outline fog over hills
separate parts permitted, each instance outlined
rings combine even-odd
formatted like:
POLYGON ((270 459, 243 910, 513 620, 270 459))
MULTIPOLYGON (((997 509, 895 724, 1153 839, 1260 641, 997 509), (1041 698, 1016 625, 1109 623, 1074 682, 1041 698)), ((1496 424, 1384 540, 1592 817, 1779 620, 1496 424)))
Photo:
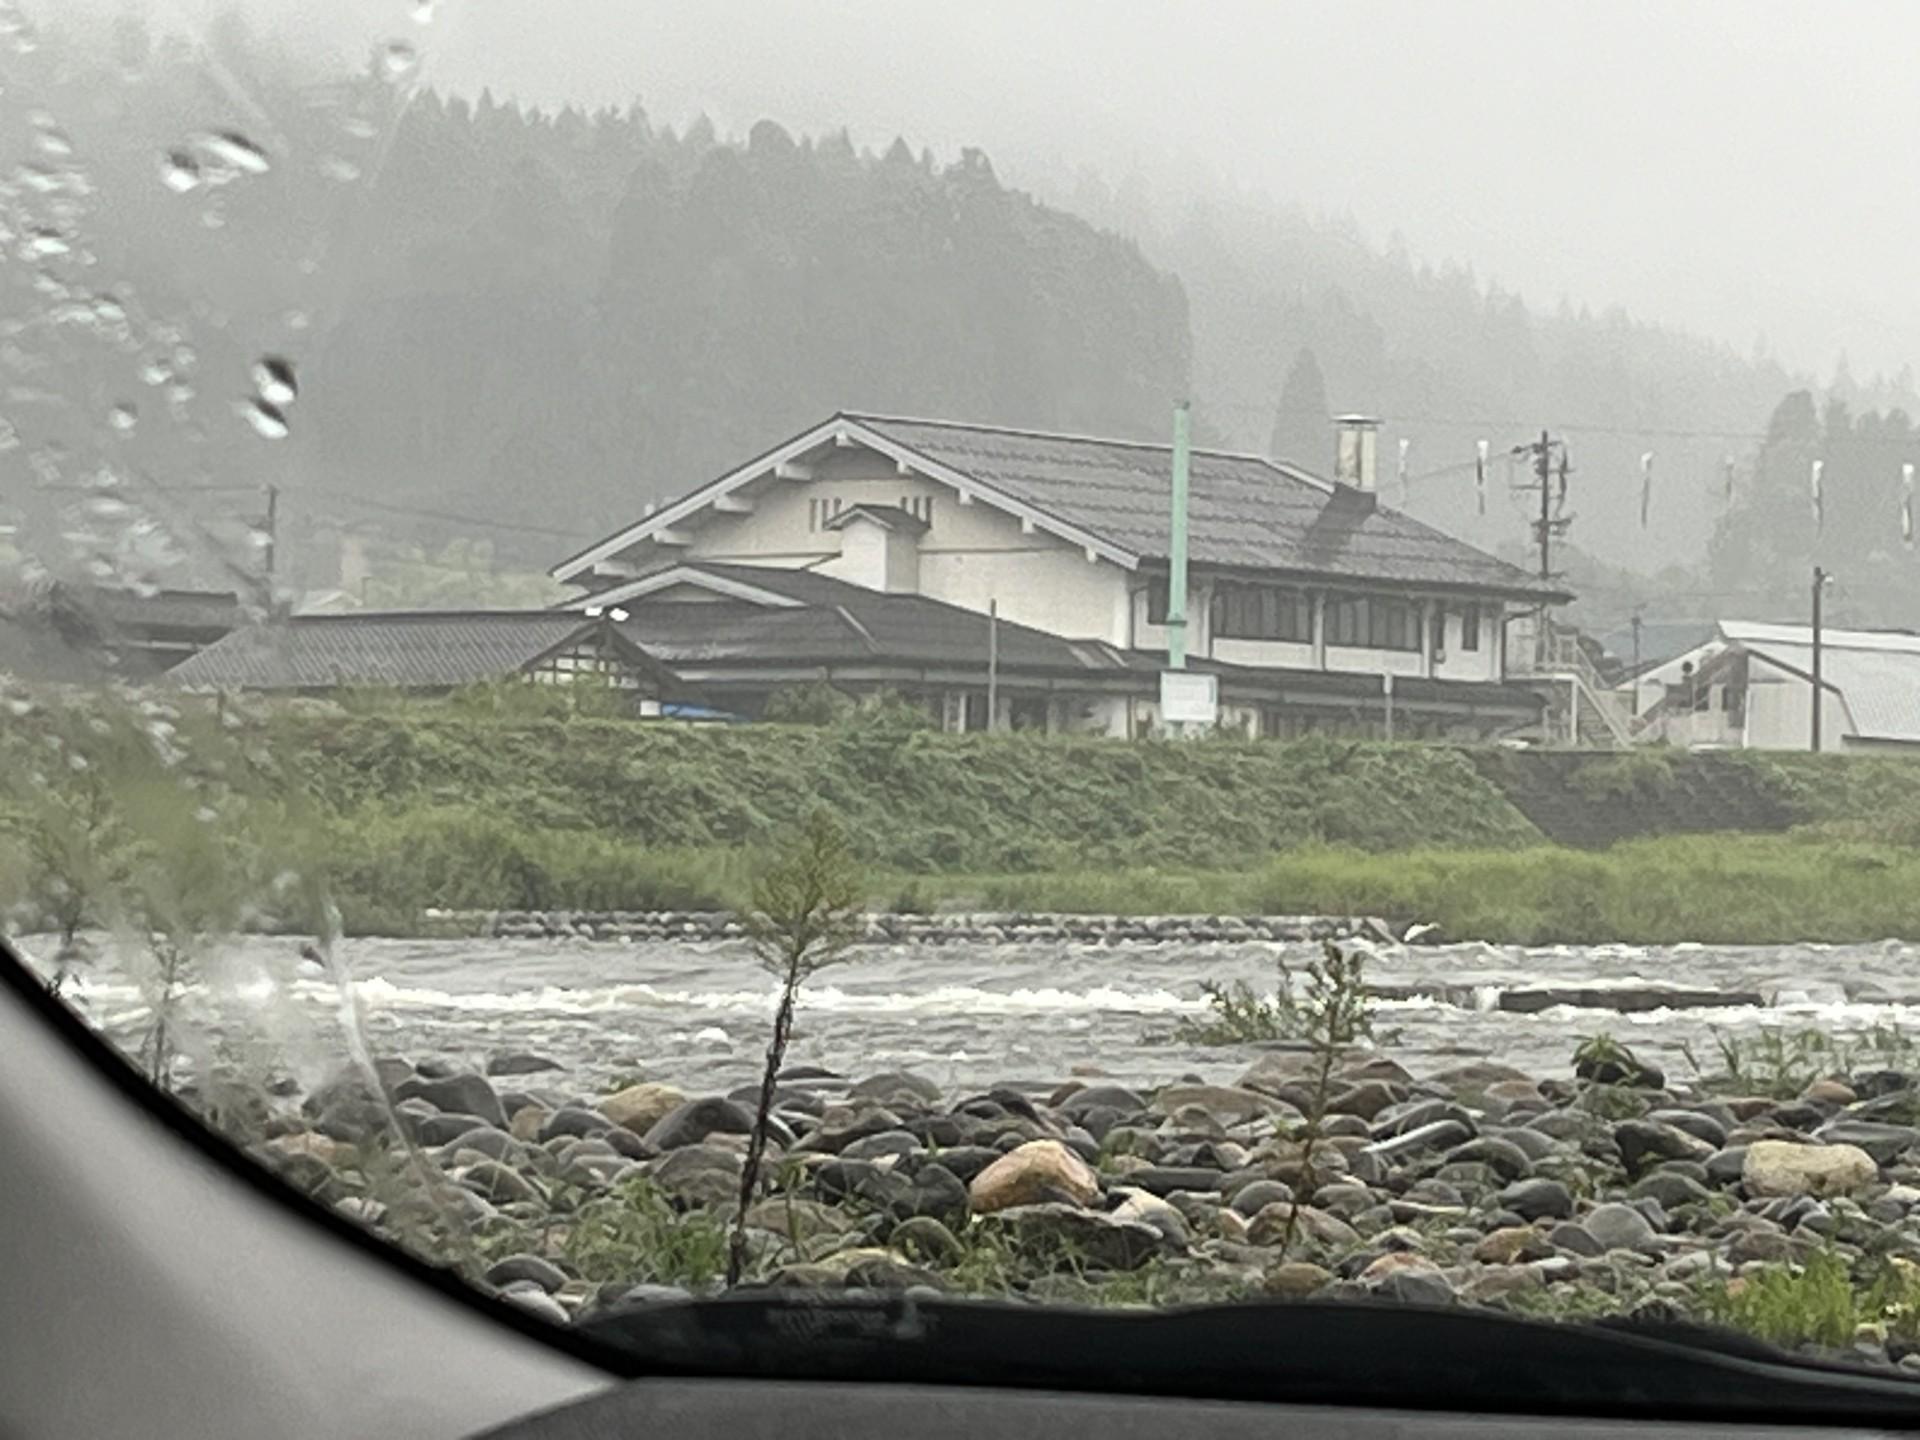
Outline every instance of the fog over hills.
MULTIPOLYGON (((1920 349, 1920 279, 1890 145, 1920 102, 1880 71, 1920 13, 1870 2, 1825 25, 1782 5, 1555 8, 1500 3, 1172 6, 717 3, 694 7, 521 0, 122 6, 28 7, 43 43, 13 60, 1 108, 22 151, 43 109, 75 133, 95 245, 166 312, 199 316, 203 350, 238 380, 255 352, 298 353, 307 383, 293 435, 265 451, 211 391, 184 450, 142 425, 140 463, 190 469, 202 484, 249 483, 270 468, 287 491, 290 562, 320 575, 340 525, 376 519, 429 545, 480 534, 532 564, 841 404, 1142 436, 1164 433, 1171 400, 1190 393, 1206 441, 1327 464, 1327 412, 1382 414, 1389 500, 1399 441, 1407 442, 1409 509, 1489 547, 1523 544, 1527 529, 1498 458, 1484 515, 1471 476, 1476 441, 1500 454, 1546 426, 1572 447, 1573 544, 1619 567, 1694 566, 1703 602, 1744 601, 1766 568, 1708 552, 1754 546, 1755 484, 1787 473, 1760 453, 1776 405, 1802 387, 1855 413, 1915 404, 1907 357, 1920 349), (155 179, 155 156, 183 135, 222 127, 260 136, 271 172, 177 194, 155 179), (1642 457, 1655 477, 1643 520, 1642 457)), ((1876 495, 1903 442, 1876 432, 1858 467, 1876 495)), ((96 441, 81 428, 59 439, 75 457, 96 441)), ((87 384, 109 398, 118 379, 95 366, 87 384)), ((1858 521, 1871 543, 1883 505, 1858 521)))

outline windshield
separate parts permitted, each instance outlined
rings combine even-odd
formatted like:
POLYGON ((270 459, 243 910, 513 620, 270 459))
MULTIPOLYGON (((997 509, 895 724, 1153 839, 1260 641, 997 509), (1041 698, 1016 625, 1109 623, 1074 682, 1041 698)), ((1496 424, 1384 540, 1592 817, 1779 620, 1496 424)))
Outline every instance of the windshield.
POLYGON ((1572 1323, 1689 1321, 1898 1374, 1920 1368, 1920 761, 1914 311, 1900 206, 1860 158, 1887 101, 1777 13, 1688 7, 1642 16, 1389 4, 1185 10, 493 3, 0 4, 0 916, 41 979, 157 1086, 317 1202, 557 1327, 736 1292, 974 1297, 1045 1309, 1384 1300, 1572 1323), (1731 18, 1753 71, 1716 63, 1731 18))

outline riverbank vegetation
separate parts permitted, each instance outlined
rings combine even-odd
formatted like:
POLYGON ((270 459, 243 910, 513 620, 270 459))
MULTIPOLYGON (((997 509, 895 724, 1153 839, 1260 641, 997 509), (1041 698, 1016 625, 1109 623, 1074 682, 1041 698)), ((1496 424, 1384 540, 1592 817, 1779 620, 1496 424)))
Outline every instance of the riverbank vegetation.
MULTIPOLYGON (((124 902, 168 851, 139 836, 153 794, 191 795, 199 827, 219 823, 226 891, 255 887, 246 921, 301 930, 307 922, 273 893, 291 873, 321 878, 352 932, 409 933, 429 910, 737 909, 747 901, 754 856, 820 806, 844 826, 876 910, 988 909, 1130 914, 1324 913, 1380 915, 1400 925, 1435 924, 1443 937, 1519 943, 1860 941, 1920 935, 1920 763, 1894 756, 1738 756, 1761 792, 1801 823, 1785 834, 1664 834, 1585 851, 1554 846, 1505 798, 1495 765, 1448 747, 1339 741, 1134 743, 1066 736, 937 734, 901 706, 858 712, 825 724, 683 727, 615 719, 518 686, 428 702, 359 694, 344 704, 16 698, 0 737, 0 900, 21 924, 64 932, 111 922, 109 898, 124 902)), ((1566 782, 1572 794, 1642 797, 1652 807, 1679 793, 1689 756, 1655 755, 1584 760, 1566 782)))

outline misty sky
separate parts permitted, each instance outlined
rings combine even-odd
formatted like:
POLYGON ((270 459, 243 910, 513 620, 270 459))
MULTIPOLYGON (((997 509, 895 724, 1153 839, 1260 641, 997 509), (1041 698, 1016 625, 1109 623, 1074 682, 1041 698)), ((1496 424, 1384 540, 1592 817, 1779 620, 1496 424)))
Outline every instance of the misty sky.
MULTIPOLYGON (((320 32, 348 53, 387 33, 422 45, 430 81, 446 89, 595 104, 640 98, 655 118, 678 123, 704 109, 727 131, 769 115, 802 132, 849 126, 859 144, 883 144, 897 132, 947 158, 964 144, 983 146, 1010 181, 1043 156, 1055 168, 1091 163, 1116 180, 1138 167, 1162 190, 1186 166, 1325 211, 1350 211, 1377 242, 1398 228, 1416 257, 1465 261, 1546 309, 1563 297, 1701 331, 1747 351, 1762 333, 1778 356, 1825 379, 1843 350, 1858 377, 1920 359, 1920 189, 1910 181, 1920 137, 1920 94, 1907 59, 1920 51, 1920 7, 1909 0, 1853 0, 1843 7, 1747 0, 1706 3, 1526 0, 1212 0, 1204 5, 1096 0, 833 0, 436 0, 429 25, 412 20, 420 0, 243 0, 242 9, 293 43, 316 44, 320 32)), ((215 0, 163 0, 157 13, 176 22, 213 7, 215 0)))

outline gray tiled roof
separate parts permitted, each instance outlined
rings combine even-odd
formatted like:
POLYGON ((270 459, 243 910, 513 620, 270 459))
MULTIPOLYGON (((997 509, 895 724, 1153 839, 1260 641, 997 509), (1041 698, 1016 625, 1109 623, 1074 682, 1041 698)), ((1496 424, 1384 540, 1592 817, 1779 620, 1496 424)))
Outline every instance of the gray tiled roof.
POLYGON ((508 677, 592 630, 600 623, 576 613, 549 611, 416 611, 300 616, 236 630, 167 672, 169 683, 193 687, 286 690, 362 685, 431 688, 462 685, 508 677))
MULTIPOLYGON (((989 620, 982 614, 920 595, 887 593, 804 570, 699 561, 690 567, 800 601, 799 609, 772 609, 749 603, 649 603, 643 599, 622 601, 632 617, 621 627, 625 635, 671 668, 676 663, 730 659, 776 659, 798 662, 848 662, 871 658, 922 663, 985 663, 989 620)), ((1144 654, 1132 655, 1102 643, 1071 640, 1001 620, 997 640, 1002 665, 1038 670, 1122 672, 1151 665, 1144 654)))
MULTIPOLYGON (((1516 595, 1565 595, 1527 572, 1358 493, 1265 458, 1200 450, 1191 455, 1188 554, 1195 563, 1319 576, 1492 589, 1516 595)), ((1171 462, 1169 446, 1035 433, 966 424, 850 413, 845 415, 884 437, 1144 559, 1166 556, 1171 462)))

